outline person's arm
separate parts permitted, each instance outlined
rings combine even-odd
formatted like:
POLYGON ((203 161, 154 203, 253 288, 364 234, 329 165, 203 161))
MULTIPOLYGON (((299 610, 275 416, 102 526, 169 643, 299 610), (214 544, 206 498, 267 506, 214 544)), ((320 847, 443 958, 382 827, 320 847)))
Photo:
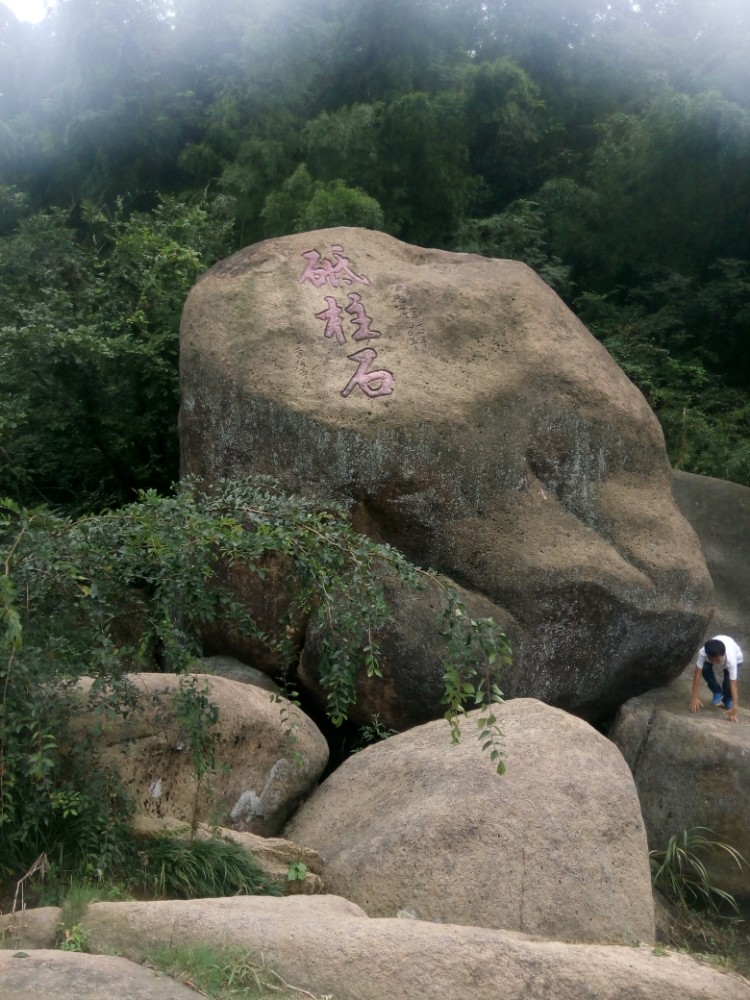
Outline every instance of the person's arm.
POLYGON ((701 667, 697 666, 694 673, 691 695, 690 708, 693 713, 697 712, 704 707, 699 696, 700 683, 702 678, 702 671, 701 667))
POLYGON ((730 687, 733 704, 733 707, 727 711, 726 716, 727 720, 731 722, 737 722, 738 696, 738 680, 730 680, 730 687))

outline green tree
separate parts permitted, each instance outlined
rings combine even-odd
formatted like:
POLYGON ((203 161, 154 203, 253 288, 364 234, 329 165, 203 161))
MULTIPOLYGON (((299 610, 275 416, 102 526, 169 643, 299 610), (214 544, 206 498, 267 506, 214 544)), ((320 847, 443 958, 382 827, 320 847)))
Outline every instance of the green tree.
POLYGON ((734 389, 738 387, 750 387, 750 361, 747 350, 748 338, 750 331, 750 259, 719 258, 709 269, 708 277, 697 291, 693 304, 692 324, 696 341, 700 342, 705 352, 710 355, 715 371, 725 372, 728 384, 734 389), (721 337, 706 336, 704 331, 721 331, 721 337))
POLYGON ((448 247, 458 225, 477 193, 477 186, 469 174, 469 157, 463 99, 460 94, 449 92, 433 98, 426 93, 414 92, 397 99, 384 109, 379 139, 380 164, 377 187, 370 192, 383 206, 386 228, 404 240, 424 246, 448 247))
POLYGON ((668 68, 670 81, 676 88, 691 93, 718 88, 727 98, 747 106, 750 93, 748 65, 750 61, 750 12, 742 0, 679 0, 644 0, 638 7, 638 18, 641 28, 639 44, 648 46, 652 61, 668 68))
POLYGON ((328 182, 314 181, 303 163, 282 187, 280 191, 272 192, 268 197, 262 213, 265 223, 266 236, 274 236, 336 226, 355 226, 373 229, 382 229, 384 224, 383 212, 376 200, 370 197, 360 189, 350 187, 341 179, 328 182))
POLYGON ((252 135, 240 144, 235 156, 225 168, 219 182, 220 189, 234 200, 235 229, 240 246, 263 237, 262 213, 267 197, 274 191, 280 188, 296 167, 299 145, 299 121, 284 108, 275 115, 266 115, 262 121, 257 121, 252 135))
POLYGON ((36 95, 34 102, 24 101, 25 116, 6 119, 24 150, 16 159, 17 173, 11 178, 40 201, 69 205, 82 197, 107 198, 111 203, 117 194, 174 190, 176 157, 189 132, 195 112, 190 96, 178 91, 161 69, 168 61, 172 38, 167 5, 160 0, 126 0, 126 4, 108 0, 62 0, 34 32, 30 76, 38 74, 44 84, 24 81, 22 89, 36 95))
POLYGON ((600 140, 589 169, 589 185, 601 196, 599 231, 607 242, 605 279, 614 282, 651 270, 654 265, 698 274, 720 257, 750 258, 750 238, 744 220, 750 211, 750 114, 716 94, 703 94, 693 97, 665 91, 640 115, 618 113, 602 123, 600 140))
POLYGON ((469 168, 473 176, 481 177, 488 193, 487 208, 503 208, 516 197, 534 190, 543 177, 541 152, 549 125, 539 89, 523 69, 508 59, 499 59, 491 62, 482 62, 468 68, 463 79, 466 100, 464 115, 470 134, 469 168))
POLYGON ((337 0, 329 6, 336 20, 330 48, 335 54, 335 60, 327 76, 327 89, 323 95, 326 109, 365 102, 393 101, 411 92, 434 93, 443 86, 452 65, 465 63, 471 46, 473 11, 463 0, 379 0, 378 4, 364 0, 337 0))
POLYGON ((367 190, 376 185, 380 161, 380 130, 384 104, 358 104, 350 106, 343 106, 332 112, 324 111, 315 118, 308 121, 303 129, 302 140, 305 161, 314 177, 326 181, 342 179, 348 184, 360 186, 367 190))
POLYGON ((178 337, 182 301, 201 270, 226 252, 228 223, 206 207, 165 200, 155 213, 126 215, 121 205, 113 214, 89 210, 76 229, 63 210, 36 213, 21 221, 13 233, 0 241, 0 359, 0 479, 15 498, 32 503, 42 499, 81 510, 130 500, 138 486, 152 484, 165 488, 177 477, 178 337))
POLYGON ((549 250, 549 236, 544 215, 537 203, 525 200, 520 200, 511 204, 505 212, 485 219, 471 220, 465 223, 458 233, 456 249, 465 252, 479 253, 485 256, 519 260, 529 265, 553 288, 562 296, 570 293, 570 268, 549 250))

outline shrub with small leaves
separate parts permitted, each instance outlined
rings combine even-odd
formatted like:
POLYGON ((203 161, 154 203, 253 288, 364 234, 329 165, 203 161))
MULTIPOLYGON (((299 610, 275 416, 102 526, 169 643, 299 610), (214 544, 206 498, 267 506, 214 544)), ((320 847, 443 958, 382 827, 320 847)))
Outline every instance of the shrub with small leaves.
POLYGON ((277 553, 288 559, 294 579, 293 613, 321 615, 329 625, 320 665, 321 682, 328 695, 328 714, 335 725, 343 722, 354 700, 357 671, 379 674, 379 648, 374 638, 390 613, 380 572, 384 567, 411 588, 437 583, 443 594, 442 630, 446 640, 445 701, 453 739, 458 739, 460 717, 467 707, 483 706, 479 736, 500 772, 500 733, 490 703, 500 700, 499 675, 510 654, 506 637, 490 619, 471 620, 455 593, 432 572, 412 566, 397 550, 355 533, 342 506, 289 495, 273 481, 184 482, 170 497, 143 491, 135 504, 78 519, 60 516, 45 508, 25 509, 10 500, 0 501, 0 854, 5 872, 22 871, 39 853, 61 851, 106 871, 116 860, 129 810, 116 776, 97 762, 95 735, 72 749, 66 732, 82 675, 93 678, 87 708, 96 718, 138 711, 138 702, 127 672, 160 669, 187 673, 173 706, 186 728, 199 782, 208 781, 215 766, 211 731, 217 720, 215 707, 189 676, 191 665, 202 652, 199 636, 206 622, 242 630, 266 643, 291 668, 296 656, 284 621, 265 633, 227 587, 219 567, 239 565, 262 578, 264 558, 277 553))

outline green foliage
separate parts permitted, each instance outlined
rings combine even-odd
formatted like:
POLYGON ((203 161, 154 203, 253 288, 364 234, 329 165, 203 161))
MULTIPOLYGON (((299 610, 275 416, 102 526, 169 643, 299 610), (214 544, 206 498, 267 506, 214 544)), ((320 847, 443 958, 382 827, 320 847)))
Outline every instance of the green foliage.
POLYGON ((383 212, 376 200, 358 188, 349 188, 341 178, 326 183, 313 180, 303 163, 282 186, 281 190, 270 194, 261 213, 264 219, 266 235, 275 236, 337 226, 355 226, 373 229, 382 229, 384 225, 383 212))
MULTIPOLYGON (((116 778, 97 762, 93 741, 69 738, 69 719, 84 710, 103 719, 138 710, 138 698, 126 675, 129 670, 187 671, 200 651, 201 626, 214 621, 261 639, 290 666, 296 656, 283 621, 273 633, 265 634, 225 587, 220 566, 242 566, 261 577, 269 553, 290 559, 295 609, 304 616, 315 610, 329 625, 319 667, 332 721, 340 725, 354 699, 356 672, 377 673, 379 651, 373 637, 389 613, 378 571, 384 566, 414 589, 435 577, 410 565, 397 551, 354 533, 341 507, 287 495, 271 482, 225 482, 205 493, 198 483, 186 482, 170 497, 145 490, 137 503, 96 516, 67 518, 42 508, 27 511, 10 500, 0 505, 1 566, 0 617, 5 627, 0 642, 0 751, 3 761, 0 795, 0 855, 9 870, 23 871, 42 850, 68 868, 83 864, 108 873, 122 865, 128 807, 116 778), (94 679, 85 697, 78 681, 83 675, 94 679)), ((496 699, 499 669, 509 656, 506 638, 490 620, 470 621, 453 591, 447 590, 443 623, 448 642, 445 668, 447 711, 457 738, 457 716, 467 703, 496 699)), ((182 723, 200 787, 217 766, 211 741, 217 711, 193 677, 183 678, 172 709, 182 723)))
POLYGON ((600 282, 633 284, 633 275, 644 275, 658 267, 682 273, 699 273, 721 257, 747 258, 749 249, 747 229, 738 221, 735 213, 750 204, 750 183, 746 170, 750 146, 750 113, 712 92, 693 96, 677 93, 663 87, 640 113, 616 112, 597 125, 599 138, 588 169, 588 185, 599 195, 600 213, 591 236, 591 250, 600 252, 600 282))
POLYGON ((659 889, 680 909, 687 910, 695 908, 705 909, 717 915, 721 914, 723 907, 727 907, 739 914, 739 908, 732 894, 713 885, 706 865, 706 856, 724 853, 740 868, 748 863, 736 849, 713 838, 712 832, 705 827, 696 827, 670 837, 665 849, 650 851, 653 885, 659 889))
MULTIPOLYGON (((574 282, 582 291, 596 287, 601 262, 598 257, 606 251, 596 240, 602 208, 600 195, 591 188, 569 177, 564 176, 547 179, 534 195, 534 201, 538 208, 542 229, 547 245, 545 251, 564 262, 574 277, 574 282)), ((610 259, 605 254, 604 263, 610 259)))
POLYGON ((81 924, 75 924, 71 927, 67 927, 61 928, 61 940, 58 946, 60 950, 72 952, 83 952, 88 938, 88 932, 81 924))
POLYGON ((339 179, 324 185, 317 186, 308 204, 303 208, 297 223, 298 232, 338 226, 355 226, 377 230, 384 229, 384 214, 378 202, 360 189, 347 187, 344 181, 339 179))
POLYGON ((357 739, 353 745, 350 752, 355 753, 375 743, 380 742, 394 735, 398 735, 398 731, 385 725, 376 713, 371 717, 370 722, 359 727, 357 739))
POLYGON ((371 185, 376 177, 379 154, 378 132, 384 106, 382 102, 341 106, 334 111, 324 111, 305 125, 302 135, 305 160, 314 176, 327 181, 343 178, 347 184, 359 184, 365 187, 371 185))
POLYGON ((81 921, 89 904, 101 900, 116 900, 137 898, 160 899, 182 899, 211 898, 238 895, 282 895, 281 890, 243 847, 237 844, 216 838, 204 839, 163 835, 145 835, 127 831, 121 838, 117 857, 106 870, 94 866, 91 853, 87 861, 74 857, 70 851, 61 854, 61 861, 37 868, 36 877, 27 887, 24 901, 45 906, 59 906, 61 910, 60 936, 64 950, 84 950, 85 932, 81 932, 81 921))
POLYGON ((89 905, 101 901, 121 901, 132 898, 125 888, 114 884, 105 884, 95 878, 91 881, 77 881, 73 879, 65 881, 58 877, 54 877, 54 871, 44 885, 40 886, 39 904, 46 906, 58 906, 61 911, 61 927, 68 928, 80 923, 89 905))
MULTIPOLYGON (((9 501, 0 510, 0 533, 3 557, 0 596, 0 617, 5 627, 0 642, 0 855, 3 873, 22 872, 44 851, 53 859, 59 851, 96 867, 108 867, 117 856, 126 804, 117 777, 101 766, 93 767, 96 755, 83 739, 77 753, 68 736, 71 709, 75 701, 74 684, 81 665, 70 668, 66 658, 77 659, 72 635, 80 618, 77 595, 90 589, 75 565, 60 555, 53 533, 62 522, 42 512, 26 513, 9 501), (31 598, 39 602, 29 616, 31 598), (58 601, 71 600, 64 611, 58 601), (49 629, 41 622, 47 617, 49 629)), ((108 641, 95 612, 89 632, 91 672, 105 677, 108 641)), ((110 676, 109 689, 99 689, 101 710, 132 701, 119 674, 110 676)))
POLYGON ((180 678, 179 688, 171 700, 171 708, 182 726, 183 740, 190 751, 195 781, 194 806, 191 821, 191 836, 195 837, 201 817, 200 807, 208 792, 208 786, 216 768, 216 762, 214 742, 215 736, 214 727, 218 724, 219 714, 218 707, 209 700, 210 689, 206 683, 199 687, 198 679, 193 675, 185 675, 180 678))
MULTIPOLYGON (((627 296, 584 293, 577 300, 578 313, 604 344, 626 373, 641 390, 659 418, 663 428, 669 457, 674 467, 750 485, 750 398, 747 389, 725 385, 716 370, 715 351, 695 349, 698 332, 706 318, 702 303, 705 290, 697 292, 693 280, 673 274, 632 291, 627 296)), ((739 295, 734 304, 741 306, 739 295)))
POLYGON ((730 390, 714 387, 700 402, 679 404, 659 414, 673 467, 750 486, 750 396, 747 391, 730 390))
POLYGON ((69 213, 58 210, 36 213, 21 220, 11 234, 0 241, 0 478, 6 492, 22 502, 35 503, 42 499, 81 510, 132 499, 136 487, 153 484, 165 489, 177 474, 178 343, 179 317, 184 297, 202 269, 225 251, 228 223, 204 205, 189 206, 167 199, 151 214, 127 214, 122 203, 111 213, 89 207, 76 227, 69 213))
POLYGON ((303 861, 298 861, 294 862, 290 862, 287 871, 287 881, 302 881, 307 877, 308 871, 308 867, 303 861))
POLYGON ((709 267, 707 280, 696 291, 693 325, 698 330, 710 329, 721 331, 721 336, 714 338, 706 348, 714 369, 725 372, 730 392, 740 387, 747 388, 750 378, 750 368, 746 348, 748 331, 750 327, 750 259, 721 258, 709 267))
POLYGON ((130 865, 122 872, 132 891, 147 894, 151 898, 190 899, 219 897, 237 895, 281 895, 281 891, 269 878, 246 851, 237 844, 217 839, 204 840, 198 839, 181 841, 170 837, 152 837, 134 841, 135 850, 131 852, 130 865))
POLYGON ((340 104, 350 104, 368 100, 389 100, 409 92, 430 91, 445 72, 445 65, 465 64, 470 47, 476 11, 473 4, 467 4, 463 0, 381 0, 376 4, 363 0, 336 0, 329 6, 336 16, 332 42, 326 55, 330 58, 331 48, 335 51, 334 92, 340 104))
POLYGON ((521 200, 512 204, 501 214, 485 219, 467 221, 458 233, 456 249, 466 252, 480 253, 484 256, 519 260, 529 265, 554 289, 563 296, 570 292, 569 278, 571 269, 550 251, 544 216, 538 204, 529 201, 521 200))
POLYGON ((284 113, 277 121, 269 121, 264 129, 262 122, 257 124, 251 137, 244 140, 231 160, 223 170, 219 183, 221 190, 233 199, 235 222, 240 244, 244 244, 260 238, 264 235, 261 225, 261 214, 269 195, 280 187, 285 178, 289 177, 295 166, 295 154, 297 149, 299 121, 284 113))
POLYGON ((435 96, 422 92, 408 93, 389 103, 383 112, 379 132, 379 163, 378 182, 370 191, 384 206, 385 228, 407 241, 424 246, 448 246, 462 217, 476 196, 478 185, 468 171, 467 124, 464 95, 454 91, 447 91, 435 96))
POLYGON ((524 194, 531 192, 544 177, 543 170, 545 142, 550 126, 549 114, 542 99, 540 88, 517 63, 506 57, 496 60, 474 63, 467 67, 462 82, 465 99, 465 119, 470 132, 469 156, 471 172, 483 179, 485 199, 490 209, 498 209, 524 194))
POLYGON ((185 983, 205 996, 218 1000, 293 1000, 303 994, 314 1000, 319 1000, 308 992, 297 989, 287 983, 271 970, 259 964, 245 951, 239 948, 217 948, 207 945, 165 947, 149 951, 147 955, 148 964, 176 980, 185 983))
POLYGON ((488 752, 498 774, 504 774, 505 767, 501 757, 502 734, 492 707, 504 699, 498 683, 502 667, 511 663, 510 650, 507 640, 490 618, 474 619, 468 617, 454 590, 448 587, 447 604, 442 616, 448 652, 443 668, 445 687, 444 703, 448 706, 445 715, 451 726, 451 739, 455 744, 460 738, 460 717, 465 714, 467 705, 481 709, 477 722, 482 749, 488 752), (466 655, 471 650, 475 651, 473 655, 466 655))
POLYGON ((669 944, 680 953, 691 955, 700 962, 712 965, 723 972, 734 972, 747 978, 750 973, 750 930, 746 921, 715 914, 710 911, 698 911, 681 908, 673 911, 673 922, 668 935, 669 944))

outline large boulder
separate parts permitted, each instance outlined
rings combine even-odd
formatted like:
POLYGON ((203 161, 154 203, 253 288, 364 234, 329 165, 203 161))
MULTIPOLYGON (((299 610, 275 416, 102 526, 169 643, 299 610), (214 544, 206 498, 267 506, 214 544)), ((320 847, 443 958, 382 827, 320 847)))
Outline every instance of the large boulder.
MULTIPOLYGON (((278 973, 289 986, 289 994, 354 1000, 588 1000, 750 1000, 750 987, 745 981, 700 964, 688 956, 642 947, 573 944, 546 941, 511 932, 399 919, 368 919, 359 908, 338 897, 241 897, 187 901, 100 903, 90 906, 80 922, 88 933, 87 945, 92 951, 119 955, 142 962, 149 949, 161 947, 188 948, 210 945, 240 949, 258 963, 278 973)), ((118 985, 111 981, 95 1000, 124 1000, 141 996, 127 991, 127 977, 118 985)), ((35 990, 34 964, 10 970, 24 986, 35 990)), ((0 993, 5 999, 8 969, 16 959, 3 960, 0 951, 0 993)), ((79 967, 102 968, 99 956, 80 956, 79 967)), ((46 995, 90 997, 72 990, 68 993, 46 995)))
POLYGON ((508 696, 531 695, 589 717, 605 715, 631 696, 676 676, 702 635, 711 610, 711 584, 699 544, 672 500, 670 469, 659 424, 644 399, 602 347, 542 280, 523 264, 409 246, 382 233, 353 229, 333 229, 264 241, 216 265, 193 288, 185 306, 181 335, 181 472, 209 478, 271 473, 296 491, 349 501, 355 526, 482 594, 516 621, 515 659, 504 685, 508 696))
MULTIPOLYGON (((139 699, 139 709, 105 720, 94 739, 105 760, 116 765, 139 813, 158 819, 169 817, 192 825, 197 819, 223 822, 226 828, 274 837, 301 800, 315 786, 328 761, 328 745, 315 724, 294 705, 253 685, 203 674, 193 674, 196 696, 219 709, 216 729, 207 730, 214 736, 215 769, 202 785, 196 779, 196 765, 191 746, 190 727, 175 708, 175 696, 188 679, 184 675, 141 673, 130 678, 139 699)), ((71 728, 73 738, 95 729, 94 721, 83 708, 71 728)), ((90 680, 80 684, 82 695, 90 685, 90 680)))
POLYGON ((507 772, 499 777, 477 739, 477 712, 468 713, 459 745, 451 745, 447 723, 442 719, 390 738, 351 757, 320 785, 287 826, 284 835, 317 851, 324 858, 328 890, 358 903, 370 916, 393 917, 402 911, 426 920, 515 930, 557 939, 581 941, 654 941, 654 919, 646 838, 633 780, 619 750, 582 720, 530 699, 516 699, 497 708, 507 772))
MULTIPOLYGON (((713 832, 705 835, 736 848, 750 863, 750 710, 746 709, 747 695, 741 672, 739 725, 728 724, 724 710, 711 708, 709 690, 701 681, 700 692, 705 710, 692 715, 689 708, 697 651, 704 640, 716 634, 732 634, 744 648, 746 663, 750 654, 748 623, 750 619, 750 573, 742 556, 750 536, 750 490, 745 486, 683 472, 674 471, 674 493, 681 510, 699 536, 715 586, 716 608, 709 628, 694 649, 682 674, 666 687, 656 689, 623 705, 609 734, 630 764, 639 795, 650 848, 664 849, 670 837, 699 826, 713 832)), ((738 867, 726 852, 718 848, 702 856, 712 884, 744 900, 750 900, 750 866, 738 867)))
POLYGON ((747 486, 675 470, 672 475, 675 499, 683 515, 691 525, 700 540, 715 589, 715 609, 706 638, 716 634, 727 634, 734 637, 743 645, 750 641, 750 565, 744 555, 747 551, 750 537, 750 490, 747 486))
POLYGON ((708 688, 702 685, 703 711, 693 714, 690 710, 691 679, 694 669, 691 665, 685 675, 669 686, 632 699, 621 708, 609 735, 622 752, 632 771, 640 800, 650 848, 664 850, 670 837, 700 826, 712 832, 705 837, 731 846, 742 854, 747 863, 740 868, 726 851, 717 847, 702 856, 711 884, 743 900, 750 901, 750 710, 739 707, 737 725, 729 723, 723 709, 711 708, 708 688))

